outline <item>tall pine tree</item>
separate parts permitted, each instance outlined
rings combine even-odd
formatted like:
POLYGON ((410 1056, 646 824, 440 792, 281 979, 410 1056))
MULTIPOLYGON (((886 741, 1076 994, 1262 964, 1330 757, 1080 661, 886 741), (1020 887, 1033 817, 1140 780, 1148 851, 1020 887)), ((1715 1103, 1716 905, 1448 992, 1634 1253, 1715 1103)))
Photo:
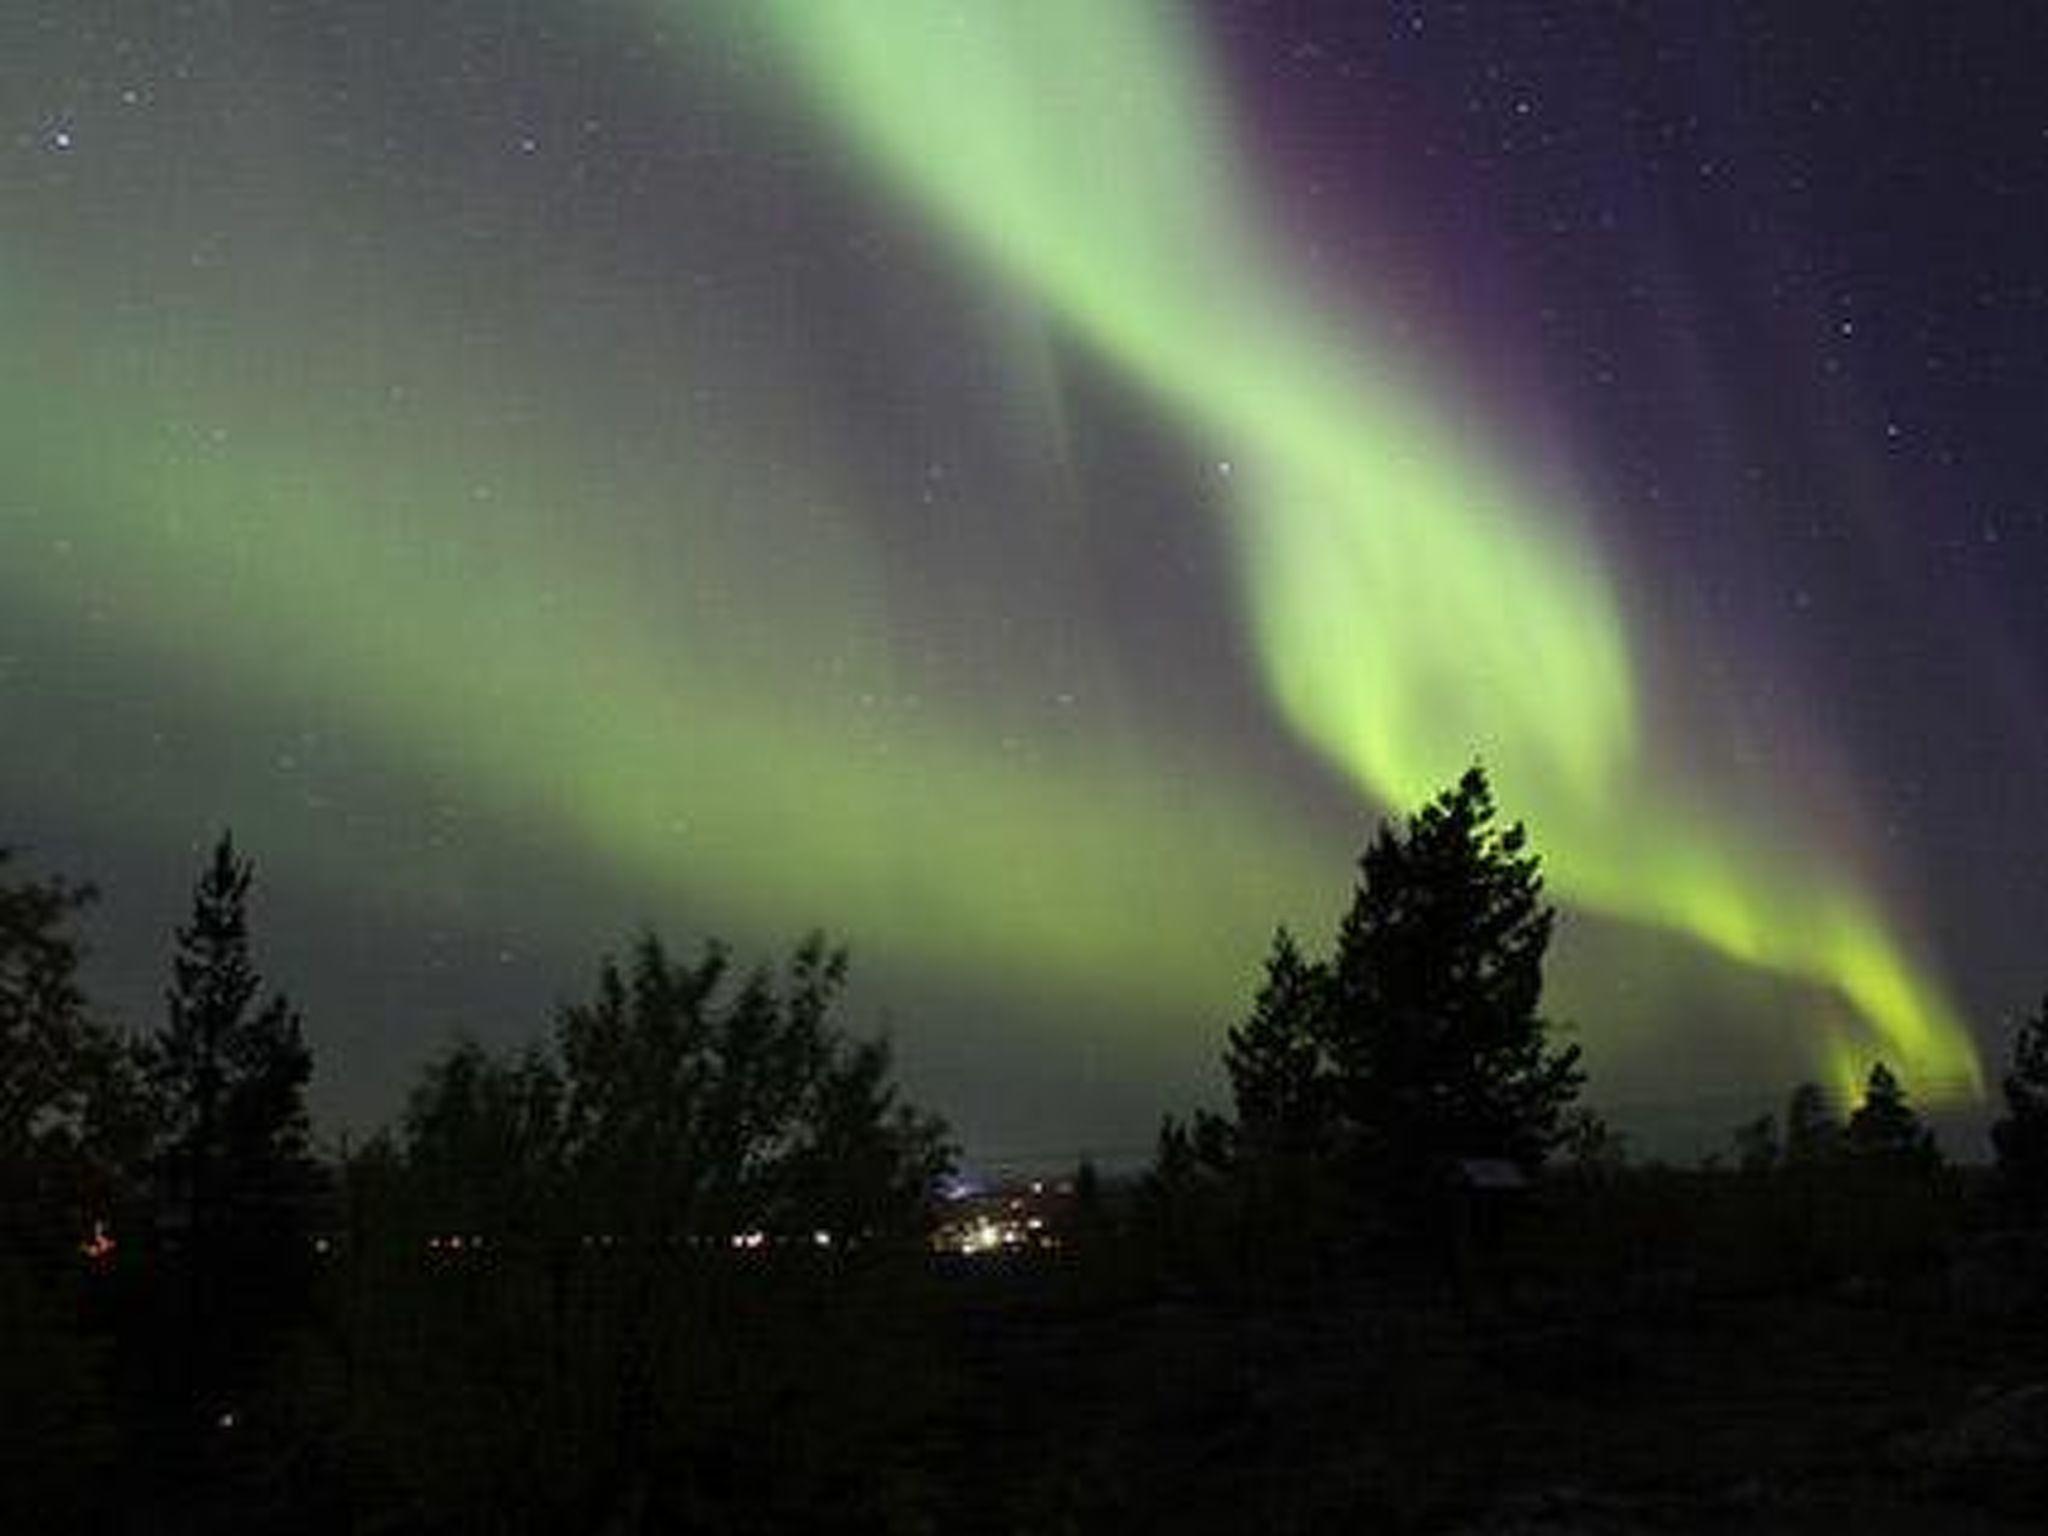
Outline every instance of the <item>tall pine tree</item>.
POLYGON ((1328 1148, 1329 1135, 1329 1098, 1322 1041, 1327 1019, 1328 969, 1306 959, 1285 927, 1277 931, 1266 965, 1266 977, 1247 1020, 1229 1030, 1224 1062, 1233 1092, 1239 1137, 1247 1153, 1291 1156, 1328 1148))
POLYGON ((1840 1154, 1843 1128, 1830 1106, 1826 1093, 1819 1084, 1808 1081, 1797 1084, 1788 1097, 1782 1159, 1788 1167, 1808 1169, 1828 1164, 1840 1154))
POLYGON ((1354 902, 1342 925, 1332 966, 1327 1033, 1337 1103, 1364 1178, 1390 1192, 1416 1191, 1459 1159, 1505 1159, 1532 1170, 1560 1142, 1564 1117, 1583 1080, 1577 1046, 1551 1047, 1549 1024, 1540 1011, 1543 965, 1554 914, 1543 902, 1539 865, 1519 824, 1498 830, 1491 790, 1477 766, 1399 829, 1384 823, 1362 857, 1354 902))
POLYGON ((1931 1169, 1939 1165, 1940 1154, 1932 1132, 1909 1103, 1901 1083, 1885 1064, 1877 1061, 1869 1070, 1863 1099, 1849 1117, 1840 1140, 1844 1156, 1867 1165, 1896 1169, 1931 1169))
POLYGON ((312 1064, 297 1014, 281 994, 262 998, 263 982, 251 959, 247 912, 253 870, 224 832, 195 888, 190 920, 177 931, 166 1023, 149 1045, 147 1063, 159 1129, 158 1166, 164 1217, 173 1232, 182 1228, 191 1288, 194 1331, 202 1343, 229 1317, 254 1324, 290 1308, 303 1273, 305 1229, 314 1182, 305 1094, 312 1064))

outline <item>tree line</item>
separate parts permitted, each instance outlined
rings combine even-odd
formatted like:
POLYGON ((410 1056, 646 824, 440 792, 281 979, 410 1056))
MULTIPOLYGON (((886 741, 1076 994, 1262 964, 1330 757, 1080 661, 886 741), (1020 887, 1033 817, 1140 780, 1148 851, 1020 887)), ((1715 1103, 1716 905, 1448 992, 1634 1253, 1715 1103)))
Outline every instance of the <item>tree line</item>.
MULTIPOLYGON (((1358 879, 1327 956, 1311 955, 1287 928, 1277 930, 1249 1013, 1227 1032, 1223 1057, 1233 1110, 1165 1119, 1147 1192, 1153 1219, 1174 1245, 1210 1266, 1326 1269, 1350 1250, 1456 1268, 1495 1209, 1515 1203, 1502 1189, 1528 1186, 1548 1171, 1587 1182, 1625 1162, 1621 1138, 1580 1099, 1585 1080, 1581 1050, 1542 1009, 1542 969, 1555 918, 1523 826, 1500 825, 1486 773, 1477 765, 1404 822, 1383 821, 1358 862, 1358 879)), ((1840 1119, 1817 1083, 1796 1086, 1784 1108, 1735 1129, 1734 1165, 1748 1176, 1782 1175, 1788 1186, 1821 1178, 1843 1206, 1911 1207, 1946 1171, 1937 1140, 1889 1064, 1870 1065, 1860 1100, 1840 1119)), ((1993 1136, 2000 1209, 2026 1222, 2048 1222, 2048 1001, 2020 1026, 1993 1136)))
MULTIPOLYGON (((224 834, 201 871, 173 943, 161 1021, 138 1037, 111 1028, 86 999, 77 924, 94 892, 65 878, 23 876, 0 855, 0 1396, 13 1409, 0 1440, 5 1496, 86 1510, 196 1485, 281 1529, 307 1487, 331 1495, 330 1529, 804 1527, 825 1506, 886 1528, 918 1479, 913 1434, 951 1390, 929 1344, 937 1293, 923 1247, 939 1182, 956 1156, 943 1120, 903 1098, 887 1044, 840 1025, 847 952, 812 936, 775 966, 744 966, 716 940, 683 954, 644 934, 523 1047, 452 1040, 427 1061, 391 1128, 329 1157, 315 1156, 305 1098, 314 1064, 299 1014, 257 971, 251 933, 252 865, 224 834)), ((1076 1245, 1119 1294, 1407 1281, 1467 1290, 1509 1261, 1620 1273, 1685 1242, 1756 1248, 1770 1272, 1825 1275, 1920 1260, 1958 1208, 1953 1172, 1894 1072, 1877 1062, 1846 1118, 1811 1083, 1733 1134, 1728 1154, 1701 1175, 1633 1170, 1618 1136, 1585 1104, 1582 1050, 1543 1009, 1543 968, 1555 920, 1524 828, 1502 824, 1477 766, 1412 815, 1377 826, 1326 954, 1279 929, 1248 1010, 1221 1041, 1231 1108, 1166 1118, 1144 1180, 1113 1194, 1085 1163, 1075 1181, 1076 1245)), ((2019 1031, 1994 1137, 2000 1218, 2048 1226, 2048 1002, 2019 1031)))
POLYGON ((904 1308, 903 1261, 920 1251, 929 1200, 954 1157, 944 1122, 902 1098, 886 1039, 853 1036, 837 1020, 849 959, 815 935, 778 966, 743 967, 715 940, 682 957, 651 933, 600 964, 591 996, 558 1009, 550 1032, 513 1052, 456 1039, 427 1062, 395 1126, 334 1158, 315 1157, 305 1097, 314 1065, 298 1011, 258 973, 251 936, 252 865, 223 834, 195 884, 189 918, 176 930, 161 1023, 124 1036, 88 1006, 75 925, 94 892, 59 878, 0 879, 0 1396, 0 1504, 105 1513, 209 1489, 198 1527, 304 1528, 290 1512, 309 1488, 347 1496, 321 1519, 350 1529, 348 1502, 374 1487, 370 1521, 429 1528, 459 1511, 481 1528, 514 1530, 713 1523, 748 1491, 747 1456, 795 1442, 802 1466, 774 1461, 778 1484, 797 1507, 868 1454, 895 1419, 886 1403, 849 1414, 848 1382, 903 1346, 900 1327, 854 1328, 855 1319, 904 1308), (813 1412, 845 1412, 857 1422, 839 1435, 764 1433, 801 1387, 813 1412))

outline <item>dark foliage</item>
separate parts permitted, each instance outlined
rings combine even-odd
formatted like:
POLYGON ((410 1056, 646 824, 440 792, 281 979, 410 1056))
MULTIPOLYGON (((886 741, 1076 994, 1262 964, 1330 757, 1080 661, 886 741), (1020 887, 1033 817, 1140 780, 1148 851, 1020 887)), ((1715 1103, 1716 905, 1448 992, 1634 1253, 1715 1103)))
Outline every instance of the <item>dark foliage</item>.
POLYGON ((1339 933, 1333 964, 1327 1042, 1336 1111, 1362 1178, 1391 1190, 1414 1189, 1453 1159, 1497 1157, 1534 1170, 1558 1144, 1565 1114, 1583 1082, 1577 1046, 1551 1047, 1549 1022, 1541 1015, 1542 966, 1554 915, 1542 902, 1539 866, 1520 824, 1496 830, 1493 799, 1484 774, 1477 766, 1399 829, 1384 823, 1360 861, 1360 883, 1339 933))
POLYGON ((1865 1093, 1846 1120, 1838 1118, 1823 1088, 1807 1081, 1789 1093, 1781 1137, 1779 1117, 1768 1113, 1738 1127, 1732 1136, 1736 1178, 1700 1184, 1702 1202, 1684 1222, 1697 1264, 1739 1274, 1747 1287, 1800 1289, 1827 1283, 1863 1284, 1907 1272, 1926 1272, 1940 1263, 1964 1210, 1959 1188, 1946 1170, 1934 1138, 1888 1067, 1877 1062, 1868 1076, 1865 1093))
POLYGON ((1934 1135, 1908 1101, 1902 1086, 1885 1063, 1873 1063, 1867 1078, 1863 1099, 1851 1114, 1843 1130, 1840 1144, 1844 1156, 1856 1163, 1907 1170, 1938 1168, 1941 1159, 1934 1135))
MULTIPOLYGON (((845 956, 812 939, 776 970, 738 971, 717 944, 683 960, 646 938, 523 1052, 457 1041, 428 1065, 397 1128, 344 1155, 339 1198, 308 1231, 306 1203, 260 1172, 306 1166, 303 1041, 283 1000, 268 1000, 247 949, 248 867, 222 845, 181 931, 170 1023, 148 1051, 161 1112, 161 1244, 127 1240, 107 1268, 79 1250, 80 1190, 138 1188, 120 1041, 94 1024, 76 981, 75 886, 0 887, 0 970, 13 1170, 68 1193, 40 1251, 0 1253, 0 1528, 335 1532, 1046 1529, 1495 1529, 1531 1488, 1559 1518, 1687 1530, 1770 1523, 1747 1488, 1762 1467, 1789 1499, 1814 1470, 1983 1451, 1985 1410, 2038 1402, 2040 1254, 2030 1232, 1968 1233, 1976 1209, 1889 1072, 1878 1068, 1846 1124, 1811 1084, 1738 1134, 1741 1172, 1631 1167, 1607 1124, 1575 1103, 1576 1053, 1547 1046, 1536 997, 1547 921, 1529 859, 1467 782, 1372 850, 1338 958, 1314 962, 1282 931, 1226 1058, 1237 1113, 1166 1120, 1151 1176, 1135 1191, 1082 1162, 1061 1247, 958 1263, 924 1252, 925 1200, 949 1156, 940 1123, 901 1102, 886 1047, 838 1027, 845 956), (1570 1493, 1578 1481, 1659 1491, 1654 1504, 1570 1493), (1398 1126, 1427 1151, 1369 1172, 1398 1126), (1346 1013, 1345 954, 1393 969, 1355 982, 1346 1013)), ((2038 1462, 1971 1466, 1970 1483, 2037 1517, 2038 1462)), ((2015 1052, 2023 1091, 2044 1077, 2040 1019, 2015 1052)), ((2043 1106, 2009 1085, 2010 1121, 2043 1106)))
POLYGON ((191 916, 177 931, 165 1023, 143 1051, 156 1133, 154 1216, 164 1274, 180 1278, 162 1287, 152 1374, 176 1412, 202 1425, 275 1375, 279 1331, 303 1310, 308 1279, 308 1236, 321 1181, 312 1155, 305 1092, 313 1067, 298 1016, 281 994, 268 997, 252 958, 247 910, 254 869, 223 833, 194 889, 191 916))
POLYGON ((1610 1124, 1604 1116, 1587 1106, 1575 1106, 1564 1115, 1559 1149, 1570 1173, 1581 1181, 1604 1181, 1620 1175, 1626 1169, 1628 1160, 1627 1138, 1610 1124))
POLYGON ((1788 1099, 1782 1157, 1787 1166, 1810 1167, 1829 1163, 1840 1152, 1842 1127, 1830 1107, 1825 1092, 1817 1083, 1805 1082, 1795 1087, 1788 1099))
POLYGON ((472 1041, 463 1039, 428 1064, 409 1097, 402 1121, 403 1164, 414 1203, 442 1230, 453 1233, 491 1233, 503 1241, 533 1240, 550 1234, 563 1193, 564 1087, 559 1069, 543 1050, 530 1049, 507 1061, 472 1041))
POLYGON ((236 855, 230 835, 223 834, 194 890, 192 916, 177 932, 171 984, 166 993, 167 1021, 148 1049, 147 1066, 158 1114, 162 1168, 190 1205, 195 1229, 213 1220, 228 1222, 293 1197, 307 1169, 310 1138, 305 1092, 313 1067, 297 1014, 280 993, 258 1003, 264 985, 251 956, 247 910, 254 865, 236 855))
POLYGON ((1304 958, 1289 932, 1278 930, 1266 966, 1266 976, 1248 1019, 1228 1032, 1224 1062, 1233 1093, 1239 1138, 1252 1155, 1295 1157, 1328 1150, 1332 1124, 1330 1065, 1326 1055, 1331 981, 1327 969, 1304 958))
POLYGON ((641 940, 626 965, 604 963, 594 1000, 562 1010, 558 1023, 562 1174, 583 1217, 622 1233, 834 1232, 852 1238, 899 1236, 920 1227, 933 1184, 951 1163, 942 1123, 898 1101, 886 1041, 847 1038, 830 1020, 846 974, 846 957, 815 936, 797 948, 780 979, 760 970, 735 980, 725 949, 710 944, 694 962, 675 961, 652 936, 641 940))
POLYGON ((1767 1175, 1779 1168, 1784 1156, 1784 1147, 1779 1135, 1777 1116, 1767 1112, 1737 1127, 1732 1137, 1736 1166, 1741 1172, 1751 1175, 1767 1175))
POLYGON ((2001 1084, 2006 1112, 1991 1129, 2002 1187, 2010 1206, 2034 1221, 2048 1220, 2048 997, 2031 1017, 2022 1021, 2014 1041, 2011 1065, 2001 1084))
POLYGON ((380 1499, 393 1510, 461 1512, 494 1530, 860 1527, 880 1524, 899 1434, 933 1390, 902 1335, 916 1321, 927 1201, 952 1158, 941 1123, 901 1101, 884 1041, 849 1038, 832 1019, 846 973, 845 955, 812 938, 777 972, 737 973, 720 945, 679 961, 651 936, 600 969, 593 997, 560 1010, 551 1042, 502 1059, 473 1042, 457 1043, 430 1066, 410 1099, 399 1137, 359 1153, 349 1179, 349 1258, 329 1305, 349 1368, 349 1441, 386 1484, 380 1499))
POLYGON ((1329 962, 1308 959, 1285 928, 1276 935, 1251 1013, 1228 1033, 1224 1062, 1233 1093, 1235 1121, 1199 1112, 1191 1123, 1166 1121, 1148 1191, 1149 1229, 1182 1269, 1309 1278, 1368 1251, 1384 1257, 1403 1245, 1388 1239, 1434 1234, 1443 1258, 1494 1222, 1500 1203, 1492 1194, 1474 1198, 1460 1170, 1482 1161, 1514 1164, 1527 1175, 1566 1145, 1586 1178, 1620 1165, 1620 1145, 1597 1116, 1570 1113, 1583 1079, 1576 1046, 1553 1047, 1539 999, 1553 912, 1542 903, 1538 864, 1519 825, 1499 831, 1485 775, 1476 767, 1402 826, 1383 823, 1359 863, 1360 878, 1329 962))
POLYGON ((112 1222, 126 1196, 142 1123, 137 1085, 126 1043, 94 1017, 78 981, 82 950, 73 925, 93 897, 89 888, 58 879, 6 879, 10 854, 0 848, 0 1528, 30 1529, 36 1510, 87 1508, 115 1458, 115 1432, 97 1345, 78 1327, 86 1294, 80 1243, 112 1222))
POLYGON ((1152 1163, 1139 1192, 1138 1225, 1153 1256, 1168 1268, 1211 1286, 1239 1279, 1242 1219, 1246 1206, 1246 1183, 1236 1155, 1236 1128, 1227 1118, 1199 1108, 1188 1121, 1169 1114, 1162 1119, 1152 1163))
MULTIPOLYGON (((106 1216, 122 1194, 122 1179, 141 1142, 143 1112, 131 1055, 122 1039, 92 1016, 77 979, 83 951, 71 925, 94 897, 91 888, 56 879, 0 881, 0 1177, 5 1179, 4 1220, 17 1243, 58 1233, 75 1241, 95 1215, 106 1216)), ((0 876, 11 856, 0 848, 0 876)))

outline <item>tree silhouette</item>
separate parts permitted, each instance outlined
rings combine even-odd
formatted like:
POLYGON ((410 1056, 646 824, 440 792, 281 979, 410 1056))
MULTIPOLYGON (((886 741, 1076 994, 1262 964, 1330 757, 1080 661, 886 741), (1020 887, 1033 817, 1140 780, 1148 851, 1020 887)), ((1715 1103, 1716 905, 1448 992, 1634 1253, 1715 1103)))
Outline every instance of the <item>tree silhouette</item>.
POLYGON ((1735 1128, 1732 1138, 1737 1167, 1745 1174, 1759 1175, 1772 1173, 1781 1165, 1785 1151, 1779 1137, 1777 1117, 1769 1111, 1735 1128))
MULTIPOLYGON (((77 978, 83 951, 70 926, 93 899, 92 888, 56 879, 0 881, 0 1210, 8 1238, 36 1246, 73 1241, 91 1220, 109 1216, 142 1143, 142 1107, 127 1043, 92 1016, 77 978)), ((12 856, 0 847, 0 874, 12 856)))
MULTIPOLYGON (((86 1529, 118 1463, 114 1418, 105 1395, 105 1340, 93 1338, 81 1305, 80 1239, 120 1230, 141 1123, 131 1056, 124 1041, 93 1017, 78 981, 82 949, 72 925, 93 896, 89 888, 58 879, 12 878, 10 851, 0 848, 0 1466, 6 1469, 0 1492, 0 1527, 86 1529)), ((108 1262, 109 1252, 95 1248, 93 1267, 108 1262)))
POLYGON ((1542 901, 1539 865, 1519 824, 1497 831, 1492 795, 1483 771, 1476 766, 1400 829, 1384 822, 1360 861, 1360 882, 1340 930, 1331 976, 1325 1047, 1331 1062, 1332 1092, 1356 1168, 1367 1183, 1401 1198, 1436 1180, 1454 1160, 1496 1157, 1533 1170, 1560 1141, 1564 1116, 1583 1082, 1577 1046, 1551 1047, 1549 1022, 1540 1013, 1543 962, 1554 914, 1542 901))
POLYGON ((564 1088, 559 1070, 543 1051, 533 1047, 511 1061, 498 1059, 473 1040, 460 1040, 429 1064, 408 1099, 402 1122, 402 1143, 418 1211, 440 1231, 491 1235, 500 1241, 547 1236, 560 1187, 564 1088))
POLYGON ((1884 1062, 1877 1062, 1870 1068, 1862 1101, 1851 1114, 1841 1135, 1843 1155, 1863 1165, 1904 1169, 1930 1169, 1939 1165, 1940 1157, 1933 1134, 1910 1104, 1900 1083, 1884 1062))
POLYGON ((1810 1168, 1830 1162, 1840 1150, 1842 1127, 1830 1110, 1825 1091, 1815 1082, 1803 1082, 1794 1087, 1788 1099, 1782 1153, 1783 1164, 1792 1167, 1810 1168))
POLYGON ((752 1230, 834 1231, 844 1239, 899 1234, 920 1220, 930 1189, 951 1159, 941 1121, 899 1102, 885 1042, 850 1040, 830 1020, 846 976, 846 956, 815 936, 797 947, 780 981, 760 969, 731 986, 731 962, 723 946, 708 944, 695 961, 677 961, 651 934, 637 945, 626 965, 603 963, 594 1000, 562 1009, 556 1033, 564 1085, 564 1156, 584 1210, 603 1213, 620 1232, 728 1234, 752 1230))
POLYGON ((2011 1068, 2001 1083, 2007 1111, 1993 1126, 1992 1133, 2001 1182, 2009 1198, 2024 1211, 2038 1218, 2048 1216, 2048 998, 2044 999, 2032 1017, 2023 1020, 2014 1041, 2011 1068))
MULTIPOLYGON (((14 1164, 77 1134, 86 1108, 77 1063, 88 1022, 77 978, 80 952, 67 924, 92 898, 91 890, 60 881, 32 881, 0 885, 0 1156, 14 1164)), ((11 850, 0 849, 0 869, 11 858, 11 850)))
MULTIPOLYGON (((415 1098, 408 1120, 408 1156, 417 1164, 460 1148, 512 1154, 525 1190, 549 1189, 560 1202, 556 1233, 596 1243, 603 1258, 600 1308, 580 1346, 563 1331, 560 1292, 553 1307, 555 1348, 575 1350, 585 1395, 567 1422, 603 1422, 602 1447, 586 1466, 623 1528, 637 1522, 657 1493, 694 1407, 711 1350, 733 1370, 729 1349, 709 1337, 734 1306, 723 1269, 758 1245, 785 1256, 792 1249, 834 1264, 896 1249, 921 1232, 928 1201, 952 1157, 941 1121, 900 1101, 886 1042, 849 1038, 832 1019, 848 973, 846 955, 815 936, 800 944, 779 974, 762 968, 737 977, 724 946, 708 943, 694 959, 678 959, 649 934, 624 959, 601 963, 594 997, 559 1010, 551 1053, 531 1052, 518 1067, 494 1067, 458 1050, 415 1098)), ((732 1454, 723 1429, 687 1454, 732 1454)), ((485 1165, 473 1177, 494 1188, 505 1171, 485 1165)), ((755 1265, 756 1304, 775 1269, 755 1265)), ((764 1356, 751 1362, 757 1377, 772 1371, 764 1356)))
POLYGON ((1224 1062, 1233 1093, 1242 1148, 1250 1154, 1288 1156, 1307 1153, 1328 1144, 1329 1118, 1328 1077, 1323 1042, 1328 1027, 1329 975, 1325 967, 1305 960, 1291 934, 1283 927, 1276 934, 1266 965, 1266 976, 1248 1019, 1228 1032, 1224 1062))
POLYGON ((1628 1161, 1627 1137, 1595 1110, 1582 1105, 1569 1109, 1561 1119, 1558 1146, 1575 1175, 1583 1179, 1605 1179, 1613 1177, 1626 1168, 1628 1161))
POLYGON ((157 1164, 164 1221, 173 1234, 182 1229, 188 1289, 190 1364, 196 1388, 211 1392, 239 1374, 271 1325, 295 1307, 305 1275, 305 1231, 316 1175, 309 1153, 309 1122, 304 1098, 312 1064, 298 1016, 281 994, 260 1000, 264 985, 251 957, 247 913, 253 870, 224 832, 194 888, 192 913, 177 931, 165 1025, 147 1046, 146 1065, 160 1137, 157 1164))
POLYGON ((1246 1252, 1315 1264, 1319 1251, 1377 1224, 1381 1231, 1442 1229, 1440 1195, 1463 1189, 1461 1164, 1500 1159, 1531 1172, 1574 1134, 1588 1168, 1618 1164, 1620 1147, 1596 1116, 1567 1119, 1584 1079, 1576 1046, 1553 1047, 1541 1008, 1542 964, 1554 920, 1521 825, 1499 830, 1486 774, 1476 766, 1401 826, 1383 821, 1359 861, 1359 879, 1329 962, 1308 959, 1285 928, 1277 932, 1251 1013, 1228 1033, 1224 1062, 1235 1100, 1236 1122, 1200 1111, 1185 1125, 1169 1117, 1162 1128, 1145 1204, 1168 1251, 1218 1246, 1219 1223, 1246 1252))

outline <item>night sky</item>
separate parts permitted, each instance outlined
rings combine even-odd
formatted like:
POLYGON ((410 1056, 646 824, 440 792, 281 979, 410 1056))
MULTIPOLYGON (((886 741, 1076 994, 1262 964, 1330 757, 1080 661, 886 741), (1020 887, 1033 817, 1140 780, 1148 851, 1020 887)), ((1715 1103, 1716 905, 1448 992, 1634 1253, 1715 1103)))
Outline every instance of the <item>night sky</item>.
POLYGON ((1484 759, 1506 814, 1525 819, 1562 907, 1549 1000, 1587 1049, 1595 1097, 1641 1135, 1719 1134, 1800 1075, 1842 1085, 1881 1056, 1923 1097, 1961 1102, 2000 1069, 2013 1019, 2048 987, 2048 16, 2031 4, 970 0, 15 0, 0 9, 0 842, 102 887, 88 981, 123 1023, 147 1027, 199 855, 225 823, 258 864, 258 960, 305 1010, 322 1128, 373 1128, 450 1033, 523 1041, 638 927, 767 956, 820 925, 854 949, 853 1025, 891 1029, 905 1078, 985 1162, 1142 1148, 1160 1112, 1217 1094, 1215 1059, 1277 921, 1325 945, 1371 825, 1484 759))

